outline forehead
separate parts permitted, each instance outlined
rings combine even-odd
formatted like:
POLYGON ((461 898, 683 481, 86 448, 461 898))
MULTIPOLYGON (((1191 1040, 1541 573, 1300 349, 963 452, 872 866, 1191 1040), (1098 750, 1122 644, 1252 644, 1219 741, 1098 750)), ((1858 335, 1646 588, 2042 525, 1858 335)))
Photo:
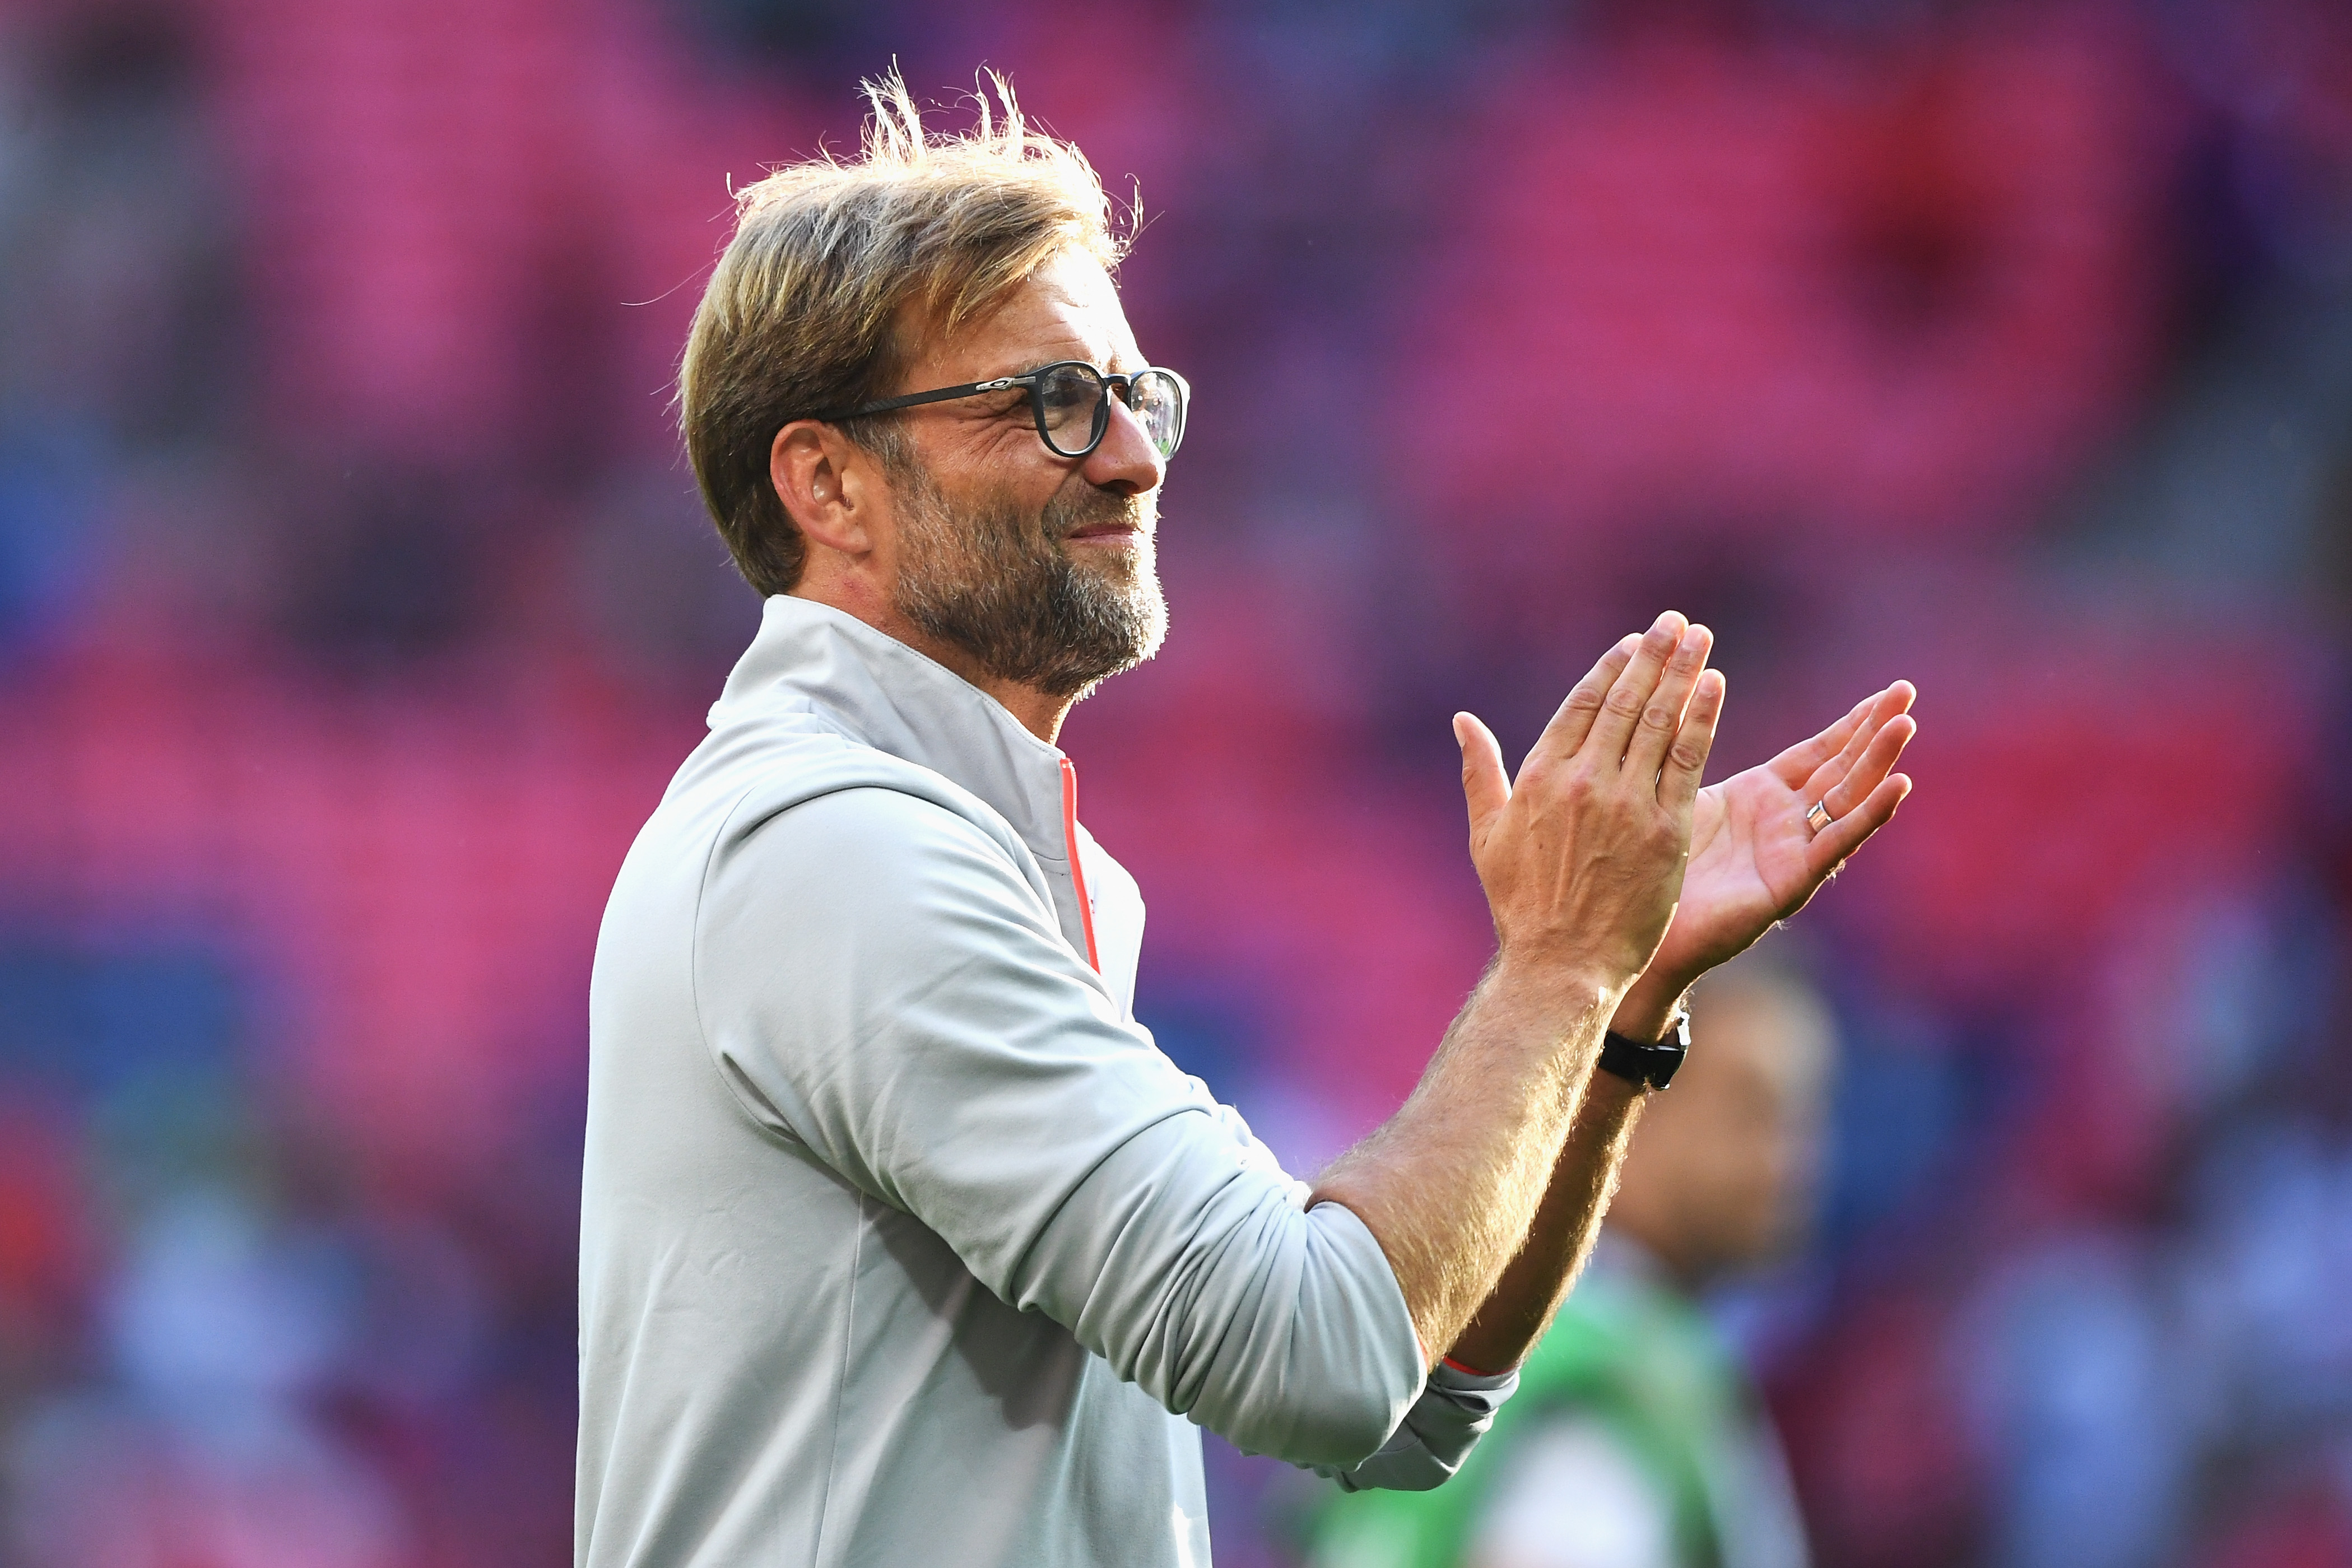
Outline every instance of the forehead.
POLYGON ((919 385, 950 384, 1020 371, 1058 360, 1083 360, 1109 370, 1142 362, 1115 287, 1104 268, 1091 258, 1076 252, 1064 252, 1033 272, 992 309, 950 336, 927 342, 911 368, 909 382, 919 385))

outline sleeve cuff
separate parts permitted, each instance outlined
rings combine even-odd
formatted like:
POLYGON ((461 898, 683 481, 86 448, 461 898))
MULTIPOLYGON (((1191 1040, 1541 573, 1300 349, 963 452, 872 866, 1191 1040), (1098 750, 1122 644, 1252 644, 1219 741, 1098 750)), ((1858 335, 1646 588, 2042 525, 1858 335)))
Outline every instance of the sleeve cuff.
POLYGON ((1430 1373, 1422 1393, 1394 1433, 1375 1455, 1348 1470, 1321 1469, 1348 1491, 1369 1490, 1428 1490, 1451 1478, 1491 1426, 1496 1413, 1516 1390, 1519 1379, 1517 1372, 1490 1375, 1471 1373, 1445 1361, 1430 1373))

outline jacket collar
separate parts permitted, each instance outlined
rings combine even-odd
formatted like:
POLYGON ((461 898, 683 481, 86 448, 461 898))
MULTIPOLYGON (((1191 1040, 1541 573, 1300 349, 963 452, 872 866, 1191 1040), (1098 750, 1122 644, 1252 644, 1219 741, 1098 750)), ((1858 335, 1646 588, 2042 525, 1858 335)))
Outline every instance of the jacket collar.
POLYGON ((849 737, 945 777, 997 810, 1038 857, 1062 863, 1067 853, 1063 818, 1062 752, 1028 731, 996 700, 931 659, 843 611, 793 595, 767 598, 759 632, 731 673, 709 717, 713 732, 784 710, 813 710, 849 737))

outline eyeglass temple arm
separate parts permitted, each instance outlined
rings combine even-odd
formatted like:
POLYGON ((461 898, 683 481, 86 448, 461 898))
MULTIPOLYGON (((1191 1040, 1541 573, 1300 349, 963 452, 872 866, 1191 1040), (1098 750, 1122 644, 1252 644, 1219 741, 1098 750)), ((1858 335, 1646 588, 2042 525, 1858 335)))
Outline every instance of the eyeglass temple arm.
MULTIPOLYGON (((850 409, 812 413, 803 417, 830 423, 1017 387, 1033 391, 1045 371, 1041 370, 873 402, 850 409)), ((1176 381, 1181 392, 1190 391, 1180 376, 1160 367, 1148 366, 1131 372, 1095 372, 1107 388, 1115 385, 1130 393, 1137 381, 1145 374, 1158 372, 1176 381)))
POLYGON ((801 416, 824 422, 835 422, 1021 386, 1025 388, 1035 377, 1032 374, 999 378, 878 401, 845 410, 835 410, 801 416))

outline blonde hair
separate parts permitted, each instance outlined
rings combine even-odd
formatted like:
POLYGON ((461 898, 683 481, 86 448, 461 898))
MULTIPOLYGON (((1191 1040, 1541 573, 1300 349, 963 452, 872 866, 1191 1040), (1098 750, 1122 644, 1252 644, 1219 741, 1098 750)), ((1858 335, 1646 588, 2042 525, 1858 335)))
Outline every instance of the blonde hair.
MULTIPOLYGON (((1132 208, 1117 230, 1102 183, 1076 147, 1029 129, 1004 79, 989 72, 978 95, 977 124, 959 135, 926 132, 919 110, 896 72, 862 85, 871 106, 858 160, 845 162, 828 155, 778 168, 737 193, 737 225, 698 305, 682 361, 679 387, 682 431, 702 495, 743 577, 764 597, 793 588, 805 564, 805 543, 772 487, 769 455, 777 431, 790 421, 893 395, 920 331, 950 332, 982 314, 1055 255, 1073 249, 1115 267, 1135 229, 1132 208)), ((896 466, 905 456, 887 415, 844 423, 845 433, 896 466)))

